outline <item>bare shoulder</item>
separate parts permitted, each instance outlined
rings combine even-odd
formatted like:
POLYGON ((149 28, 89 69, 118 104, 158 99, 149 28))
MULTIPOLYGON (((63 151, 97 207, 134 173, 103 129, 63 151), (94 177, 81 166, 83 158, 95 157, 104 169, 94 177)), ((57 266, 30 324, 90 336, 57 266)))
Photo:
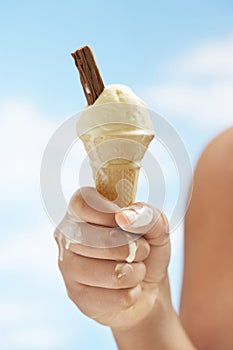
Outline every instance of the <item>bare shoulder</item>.
MULTIPOLYGON (((203 217, 203 221, 210 226, 215 225, 217 220, 220 226, 220 217, 224 218, 225 228, 232 224, 231 219, 233 219, 233 137, 233 128, 231 128, 222 133, 213 140, 206 148, 201 156, 196 168, 193 181, 193 194, 191 204, 187 216, 187 221, 196 214, 198 215, 199 219, 203 217), (214 217, 214 212, 218 216, 214 217), (207 221, 207 216, 211 220, 207 221)), ((221 222, 221 228, 223 228, 223 222, 221 222)))
POLYGON ((233 128, 230 128, 219 135, 210 143, 204 151, 201 157, 197 166, 196 173, 195 175, 198 176, 203 175, 203 172, 207 171, 208 172, 215 169, 214 175, 225 177, 225 176, 232 175, 233 169, 233 128), (225 171, 225 174, 222 173, 225 171))
POLYGON ((233 348, 233 335, 232 331, 233 317, 233 231, 233 127, 216 137, 207 147, 201 156, 195 171, 193 182, 193 192, 191 202, 186 216, 185 227, 185 260, 183 286, 181 305, 181 318, 187 331, 198 349, 213 350, 218 349, 227 350, 233 348))

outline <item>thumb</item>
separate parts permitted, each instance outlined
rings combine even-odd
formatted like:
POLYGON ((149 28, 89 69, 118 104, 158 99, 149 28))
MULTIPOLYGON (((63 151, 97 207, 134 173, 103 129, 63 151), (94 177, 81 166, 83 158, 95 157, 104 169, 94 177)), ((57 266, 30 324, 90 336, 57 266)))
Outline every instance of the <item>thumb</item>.
POLYGON ((143 235, 150 245, 150 254, 144 262, 147 268, 147 272, 144 281, 150 283, 158 283, 166 274, 170 256, 170 242, 168 224, 167 218, 160 210, 145 203, 136 203, 131 206, 122 209, 115 214, 115 219, 118 225, 124 230, 131 233, 143 235))
POLYGON ((145 237, 152 246, 157 246, 163 244, 168 238, 168 222, 165 214, 158 209, 149 205, 145 203, 140 202, 132 205, 128 207, 123 208, 115 214, 115 219, 117 223, 123 230, 136 234, 145 235, 145 237))

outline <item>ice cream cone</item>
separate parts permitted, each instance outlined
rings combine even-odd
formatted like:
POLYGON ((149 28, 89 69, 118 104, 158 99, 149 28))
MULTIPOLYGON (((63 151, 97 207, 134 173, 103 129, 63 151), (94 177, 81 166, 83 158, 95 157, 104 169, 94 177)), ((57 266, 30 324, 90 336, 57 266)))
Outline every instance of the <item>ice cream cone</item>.
POLYGON ((143 157, 154 135, 143 129, 131 125, 115 123, 108 125, 108 132, 103 134, 102 126, 94 128, 81 136, 85 148, 88 154, 94 177, 96 188, 100 194, 121 207, 127 206, 131 204, 135 201, 139 173, 143 157))
POLYGON ((87 107, 82 111, 76 124, 77 134, 81 139, 87 152, 92 170, 95 183, 98 192, 121 207, 127 206, 133 203, 135 199, 141 162, 148 147, 155 134, 152 122, 150 118, 150 114, 144 102, 133 93, 131 89, 125 86, 117 84, 113 84, 105 87, 103 91, 96 100, 93 105, 87 107))

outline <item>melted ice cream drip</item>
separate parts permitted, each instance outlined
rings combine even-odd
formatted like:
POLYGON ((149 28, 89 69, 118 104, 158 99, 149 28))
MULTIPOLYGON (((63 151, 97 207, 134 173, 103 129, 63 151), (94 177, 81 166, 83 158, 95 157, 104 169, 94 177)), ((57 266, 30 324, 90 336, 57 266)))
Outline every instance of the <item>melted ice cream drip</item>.
POLYGON ((55 235, 55 236, 57 239, 58 244, 59 248, 59 260, 62 261, 63 261, 64 255, 64 248, 69 251, 70 245, 73 241, 69 238, 64 235, 61 231, 57 231, 55 235))
POLYGON ((134 261, 136 254, 137 248, 137 244, 135 240, 134 242, 130 242, 129 245, 129 254, 127 258, 126 259, 127 262, 130 263, 134 261))
POLYGON ((130 226, 134 228, 138 228, 149 225, 152 222, 153 218, 153 211, 150 207, 146 206, 139 208, 136 206, 132 207, 132 208, 137 215, 137 217, 135 221, 130 224, 130 226))
POLYGON ((66 240, 65 245, 65 249, 68 250, 69 250, 70 246, 71 242, 72 244, 71 240, 69 240, 66 236, 65 238, 65 242, 66 240))
POLYGON ((54 235, 57 240, 59 248, 59 260, 62 261, 63 261, 64 252, 63 241, 64 236, 60 231, 56 231, 55 235, 54 235))
POLYGON ((79 226, 79 222, 72 217, 68 212, 67 214, 60 224, 58 226, 57 230, 55 234, 59 247, 59 260, 63 262, 64 253, 64 249, 69 250, 71 242, 72 243, 80 243, 82 238, 82 234, 79 226))

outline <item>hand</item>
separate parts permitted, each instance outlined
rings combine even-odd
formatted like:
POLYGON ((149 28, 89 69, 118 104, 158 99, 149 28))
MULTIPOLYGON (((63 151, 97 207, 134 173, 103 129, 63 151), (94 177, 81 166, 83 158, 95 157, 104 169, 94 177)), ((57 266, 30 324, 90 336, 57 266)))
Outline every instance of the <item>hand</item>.
MULTIPOLYGON (((155 307, 160 291, 167 277, 167 270, 170 254, 170 242, 168 232, 168 226, 166 218, 160 211, 144 203, 136 203, 132 206, 111 213, 112 203, 100 197, 94 188, 85 188, 76 192, 70 201, 69 210, 75 218, 104 227, 114 227, 119 226, 122 230, 136 234, 145 234, 135 241, 137 248, 135 257, 132 263, 125 261, 129 255, 129 245, 109 248, 98 248, 76 243, 71 243, 68 250, 64 248, 63 261, 59 261, 59 267, 63 277, 69 297, 84 314, 97 321, 114 329, 126 330, 132 328, 146 318, 155 307), (85 201, 82 195, 83 190, 91 201, 99 202, 98 209, 102 206, 110 209, 108 213, 99 211, 95 209, 85 201)), ((54 233, 57 241, 58 232, 58 228, 54 233)), ((88 231, 88 224, 82 223, 85 227, 88 231)), ((65 248, 65 238, 61 241, 65 248)), ((65 228, 66 217, 62 223, 65 228)))

